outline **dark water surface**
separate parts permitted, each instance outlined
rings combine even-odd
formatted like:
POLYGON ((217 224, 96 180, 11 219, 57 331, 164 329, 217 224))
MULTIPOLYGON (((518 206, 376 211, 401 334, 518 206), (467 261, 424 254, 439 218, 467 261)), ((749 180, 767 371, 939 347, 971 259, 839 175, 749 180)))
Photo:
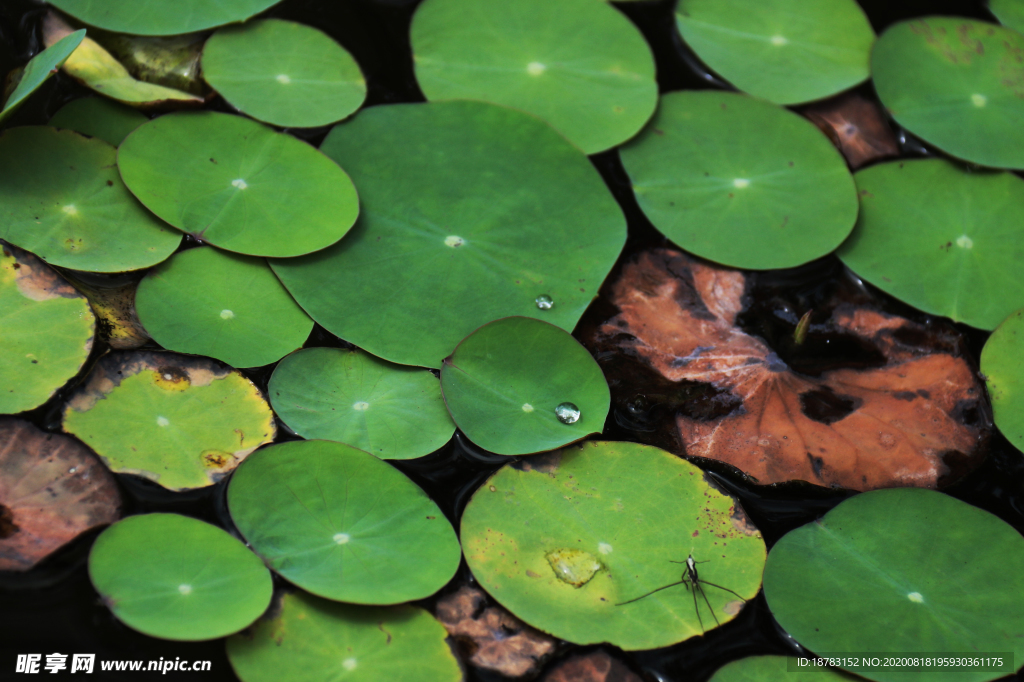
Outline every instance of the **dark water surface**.
MULTIPOLYGON (((96 653, 97 660, 128 659, 211 660, 211 671, 161 674, 163 679, 236 680, 225 655, 223 640, 194 643, 169 642, 146 637, 122 625, 100 601, 88 578, 85 561, 97 530, 71 543, 28 574, 0 573, 0 679, 27 679, 12 672, 15 653, 96 653)), ((286 0, 266 14, 313 25, 334 37, 354 55, 369 82, 366 106, 424 100, 413 75, 408 31, 416 0, 286 0)), ((700 638, 655 651, 626 653, 606 648, 648 681, 703 681, 724 663, 749 655, 794 653, 798 649, 777 626, 760 595, 732 621, 700 638)), ((472 492, 509 458, 481 451, 457 433, 452 442, 426 458, 392 463, 423 487, 455 525, 472 492)), ((790 530, 821 516, 852 493, 800 484, 760 487, 716 470, 711 475, 740 500, 770 546, 790 530)), ((821 295, 846 274, 841 263, 831 256, 801 268, 759 276, 743 326, 771 340, 786 308, 806 309, 802 302, 821 295)), ((990 442, 990 455, 980 468, 946 492, 993 513, 1024 533, 1024 458, 997 433, 990 442)), ((680 43, 675 31, 671 1, 624 3, 619 8, 641 29, 655 53, 661 92, 722 86, 680 43)), ((225 482, 191 493, 172 493, 142 479, 120 475, 127 514, 157 511, 187 514, 235 531, 225 508, 225 482)), ((23 63, 40 48, 36 27, 44 9, 29 0, 0 0, 0 74, 23 63)), ((671 445, 656 427, 670 408, 654 400, 614 394, 604 438, 671 445)), ((672 246, 656 232, 638 208, 615 150, 591 157, 627 215, 630 235, 621 262, 643 248, 672 246)), ((895 21, 927 14, 954 14, 993 20, 980 2, 968 0, 860 0, 877 32, 895 21)), ((43 123, 65 102, 90 93, 60 73, 35 94, 16 115, 10 125, 43 123)), ((63 398, 80 376, 49 402, 24 416, 48 431, 59 432, 63 398)), ((785 359, 809 372, 836 357, 836 349, 811 342, 785 359)), ((98 669, 85 679, 156 679, 156 673, 101 673, 98 669)), ((968 354, 976 359, 987 334, 960 327, 967 335, 968 354)), ((306 346, 346 346, 317 326, 306 346)), ((927 317, 875 292, 891 310, 920 321, 927 317)), ((580 326, 606 318, 609 304, 598 300, 580 326)), ((442 596, 473 580, 464 563, 442 596)), ((264 392, 273 367, 246 371, 264 392)), ((293 132, 317 145, 326 133, 327 127, 293 132)), ((467 669, 467 681, 497 680, 501 677, 467 669)), ((907 136, 904 151, 909 155, 929 151, 907 136)), ((549 668, 567 654, 596 648, 565 645, 549 668)), ((107 348, 99 341, 83 375, 107 348)), ((859 357, 857 348, 842 349, 843 363, 859 357)), ((296 438, 281 427, 277 442, 296 438)), ((230 111, 218 97, 208 107, 230 111)), ((436 597, 420 603, 431 609, 436 597)), ((869 84, 859 89, 873 98, 869 84)))

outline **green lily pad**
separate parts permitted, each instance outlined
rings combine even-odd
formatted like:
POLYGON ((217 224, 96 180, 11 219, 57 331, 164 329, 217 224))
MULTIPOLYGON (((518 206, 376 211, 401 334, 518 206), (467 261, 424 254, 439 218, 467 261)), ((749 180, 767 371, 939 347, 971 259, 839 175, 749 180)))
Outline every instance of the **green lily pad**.
POLYGON ((988 7, 989 11, 1005 26, 1019 32, 1024 32, 1024 1, 1020 0, 989 0, 988 7))
POLYGON ((120 144, 127 135, 140 125, 148 120, 146 116, 131 108, 100 97, 85 97, 71 101, 55 113, 48 123, 49 126, 71 130, 87 136, 98 138, 116 147, 120 144))
POLYGON ((708 682, 777 682, 783 679, 789 679, 789 675, 794 672, 801 673, 797 679, 803 682, 843 682, 862 679, 839 670, 814 666, 798 667, 794 664, 790 667, 793 657, 764 655, 744 658, 730 662, 717 670, 708 682))
POLYGON ((238 255, 207 247, 190 249, 177 254, 149 273, 139 284, 136 296, 136 307, 141 323, 153 339, 169 350, 212 357, 236 367, 254 367, 272 363, 302 346, 312 330, 314 324, 285 290, 263 259, 238 255))
POLYGON ((428 612, 413 606, 378 608, 334 603, 301 593, 284 593, 273 617, 259 620, 249 631, 229 638, 226 645, 228 658, 235 672, 243 682, 278 682, 285 679, 295 682, 321 682, 325 680, 344 680, 348 682, 379 682, 383 680, 415 680, 419 682, 461 682, 463 674, 446 640, 447 632, 428 612))
POLYGON ((192 641, 218 638, 237 632, 253 622, 266 610, 272 595, 272 581, 268 569, 241 542, 220 528, 196 519, 175 514, 156 513, 128 517, 110 526, 96 539, 89 556, 89 574, 93 584, 115 616, 131 628, 152 636, 170 640, 192 641))
POLYGON ((252 456, 232 477, 227 496, 232 519, 253 550, 274 570, 303 589, 326 598, 360 604, 393 604, 428 597, 450 581, 460 563, 460 547, 453 528, 432 500, 406 476, 383 461, 350 446, 329 441, 295 441, 267 447, 252 456))
POLYGON ((338 165, 306 143, 245 118, 217 112, 173 113, 154 119, 135 130, 119 147, 117 162, 126 185, 151 211, 177 228, 221 248, 250 255, 284 257, 309 253, 337 242, 352 226, 360 209, 352 181, 338 165))
POLYGON ((992 403, 994 420, 998 428, 1019 450, 1024 451, 1024 310, 1018 310, 1001 323, 986 342, 981 355, 981 371, 984 376, 992 403))
POLYGON ((940 159, 887 162, 858 172, 855 176, 860 196, 861 209, 857 227, 836 254, 861 277, 916 308, 985 329, 992 329, 1011 313, 1024 305, 1024 281, 1016 274, 1024 254, 1024 180, 1010 173, 968 172, 940 159))
POLYGON ((891 115, 912 133, 952 155, 980 165, 1017 169, 1024 168, 1024 85, 1024 35, 996 25, 957 17, 937 17, 933 16, 893 25, 880 36, 873 50, 871 60, 873 80, 876 92, 891 115))
POLYGON ((26 98, 46 81, 67 59, 83 40, 86 33, 85 28, 71 34, 34 56, 23 69, 20 80, 0 110, 0 124, 11 115, 26 98))
POLYGON ((54 0, 50 4, 87 24, 114 32, 142 35, 172 35, 192 32, 246 20, 274 5, 281 0, 218 0, 214 3, 207 0, 133 0, 127 1, 95 0, 54 0))
POLYGON ((72 396, 64 412, 63 429, 90 445, 113 471, 144 476, 171 490, 184 490, 208 486, 220 480, 257 447, 274 439, 275 431, 272 412, 257 388, 244 376, 209 359, 150 352, 111 353, 101 358, 81 389, 72 396))
POLYGON ((625 222, 621 211, 589 160, 543 122, 521 112, 478 102, 462 101, 373 107, 334 129, 323 143, 323 151, 348 167, 360 189, 364 212, 353 231, 338 245, 304 258, 271 261, 271 266, 302 307, 325 328, 379 357, 402 364, 438 367, 459 341, 484 323, 514 314, 537 317, 570 331, 588 306, 625 243, 625 222))
POLYGON ((778 106, 742 95, 717 91, 687 91, 663 95, 658 113, 641 135, 621 149, 621 157, 641 207, 656 228, 686 251, 734 267, 756 269, 793 267, 825 255, 837 247, 853 229, 858 209, 855 187, 842 156, 812 123, 778 106))
POLYGON ((117 172, 114 147, 100 139, 90 139, 71 131, 61 131, 46 127, 29 126, 10 129, 0 135, 0 237, 35 254, 50 264, 74 269, 98 272, 115 272, 149 267, 166 259, 179 245, 182 236, 155 218, 129 193, 117 172))
POLYGON ((824 98, 845 90, 867 79, 869 75, 869 56, 875 35, 863 11, 853 0, 764 0, 753 4, 742 0, 681 0, 676 9, 677 26, 682 37, 704 63, 739 89, 752 95, 779 104, 796 104, 824 98))
POLYGON ((17 413, 41 405, 81 369, 92 349, 95 330, 95 318, 86 299, 65 280, 31 254, 0 243, 3 247, 0 256, 0 383, 0 414, 17 413))
POLYGON ((482 587, 520 619, 550 634, 577 644, 608 643, 629 650, 663 647, 703 633, 731 619, 759 590, 766 546, 735 500, 712 487, 697 467, 660 449, 633 443, 592 441, 504 466, 476 491, 463 514, 461 533, 467 563, 482 587), (680 581, 688 555, 695 559, 707 603, 680 581))
POLYGON ((411 36, 417 80, 428 100, 475 99, 511 107, 540 116, 589 155, 618 145, 637 133, 654 111, 658 95, 653 57, 641 33, 621 12, 604 3, 587 0, 519 0, 501 3, 472 0, 429 0, 420 5, 412 21, 411 36))
POLYGON ((348 444, 384 459, 409 459, 427 455, 445 445, 453 435, 455 427, 444 404, 438 379, 430 371, 391 364, 364 353, 333 348, 310 348, 291 354, 279 363, 270 379, 269 392, 272 405, 279 418, 303 438, 331 440, 348 444))
MULTIPOLYGON (((1024 565, 1024 539, 1016 530, 992 514, 938 492, 915 488, 875 490, 847 499, 819 520, 790 532, 773 547, 764 570, 764 593, 775 620, 799 643, 812 651, 840 654, 929 652, 936 655, 990 652, 1013 652, 1014 666, 1024 658, 1024 574, 1005 567, 1024 565)), ((929 671, 927 679, 969 681, 994 679, 1006 674, 962 668, 929 671)), ((873 681, 905 680, 907 674, 896 668, 857 671, 873 681)))
POLYGON ((555 449, 602 431, 610 406, 610 392, 602 371, 590 353, 567 332, 543 321, 524 317, 510 317, 487 324, 463 340, 442 366, 441 385, 447 406, 456 424, 473 443, 489 451, 506 455, 528 454, 555 449))
POLYGON ((358 109, 366 95, 366 84, 358 65, 351 55, 326 34, 314 28, 293 22, 270 19, 222 29, 208 40, 203 50, 202 65, 204 79, 233 106, 252 117, 278 126, 301 127, 321 126, 343 119, 358 109))

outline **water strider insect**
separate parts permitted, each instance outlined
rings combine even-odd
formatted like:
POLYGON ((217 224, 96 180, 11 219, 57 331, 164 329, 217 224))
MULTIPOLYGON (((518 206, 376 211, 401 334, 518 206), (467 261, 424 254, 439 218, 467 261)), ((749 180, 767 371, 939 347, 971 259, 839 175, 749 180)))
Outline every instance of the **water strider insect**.
POLYGON ((747 600, 729 588, 704 580, 699 577, 696 565, 700 563, 707 563, 707 561, 696 562, 691 553, 685 561, 669 561, 686 565, 686 572, 681 576, 681 580, 655 589, 636 598, 616 604, 617 607, 641 600, 655 593, 681 584, 685 585, 692 592, 695 610, 702 632, 704 629, 697 602, 697 591, 699 590, 701 595, 708 607, 717 625, 720 624, 708 599, 700 584, 705 584, 728 592, 734 595, 745 603, 747 600))

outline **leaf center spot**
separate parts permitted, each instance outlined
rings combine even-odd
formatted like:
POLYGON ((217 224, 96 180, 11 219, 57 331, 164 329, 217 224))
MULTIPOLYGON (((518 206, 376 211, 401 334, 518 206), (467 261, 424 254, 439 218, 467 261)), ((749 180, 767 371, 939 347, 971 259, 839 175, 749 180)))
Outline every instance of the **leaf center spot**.
POLYGON ((528 403, 524 403, 522 406, 522 411, 528 413, 535 411, 532 405, 528 403))
POLYGON ((783 46, 788 44, 788 39, 781 35, 773 35, 770 40, 771 44, 775 46, 783 46))
POLYGON ((453 235, 446 237, 444 241, 445 245, 450 247, 455 248, 462 246, 465 242, 465 240, 458 236, 453 235))
POLYGON ((332 539, 333 540, 340 545, 343 545, 347 542, 352 539, 348 533, 336 533, 332 539))
POLYGON ((357 659, 352 657, 351 657, 344 660, 342 664, 345 669, 349 671, 356 669, 357 665, 357 659))
POLYGON ((530 62, 527 66, 527 73, 532 76, 539 76, 545 72, 547 68, 545 64, 536 61, 530 62))
POLYGON ((167 418, 162 416, 158 416, 156 422, 159 426, 164 427, 169 426, 170 422, 167 418))
POLYGON ((189 595, 192 591, 192 586, 188 584, 179 584, 178 589, 179 593, 183 595, 189 595))
POLYGON ((610 554, 613 550, 613 548, 610 544, 601 542, 603 543, 599 543, 598 548, 599 552, 604 555, 610 554))
POLYGON ((280 74, 276 76, 276 81, 282 84, 290 84, 291 80, 289 76, 285 74, 280 74))
POLYGON ((352 405, 352 408, 357 411, 366 411, 370 406, 369 402, 362 401, 358 401, 352 405))
POLYGON ((234 318, 234 314, 232 310, 225 309, 220 312, 220 317, 225 320, 234 318))
POLYGON ((907 596, 910 601, 917 603, 923 603, 924 599, 922 595, 918 592, 910 592, 907 596))
POLYGON ((231 185, 235 187, 240 190, 245 190, 248 186, 244 179, 239 178, 232 181, 231 185))
POLYGON ((77 207, 73 204, 68 204, 70 205, 65 205, 62 209, 63 212, 68 215, 77 215, 78 211, 77 207))
POLYGON ((957 246, 963 249, 969 249, 973 248, 973 240, 966 235, 962 235, 957 239, 956 244, 957 246))
POLYGON ((750 180, 742 178, 736 178, 733 182, 733 186, 737 188, 747 188, 750 184, 750 180))
POLYGON ((971 94, 971 100, 974 106, 980 108, 985 107, 987 103, 987 97, 981 94, 971 94))

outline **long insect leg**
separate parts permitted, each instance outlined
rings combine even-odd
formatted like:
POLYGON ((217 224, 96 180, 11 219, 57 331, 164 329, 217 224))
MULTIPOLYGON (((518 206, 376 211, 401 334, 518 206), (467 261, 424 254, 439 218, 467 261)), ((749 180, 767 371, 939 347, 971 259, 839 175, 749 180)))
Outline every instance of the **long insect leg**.
POLYGON ((728 592, 732 594, 737 597, 744 602, 748 601, 737 593, 730 589, 707 581, 700 578, 700 582, 717 588, 728 592))
POLYGON ((645 594, 633 599, 623 602, 615 604, 617 606, 623 605, 638 601, 659 591, 682 584, 686 583, 686 580, 682 580, 674 583, 657 588, 645 594))
MULTIPOLYGON (((720 622, 718 621, 713 609, 703 589, 704 588, 699 587, 700 582, 696 583, 696 588, 700 590, 701 595, 708 606, 715 621, 716 625, 720 626, 720 622)), ((696 605, 696 589, 694 593, 694 600, 696 605)), ((699 610, 698 615, 699 617, 699 610)))
POLYGON ((702 619, 699 613, 699 609, 696 597, 696 584, 689 580, 685 581, 688 587, 691 590, 693 598, 695 612, 698 617, 698 621, 700 625, 702 632, 706 632, 703 626, 702 619))

